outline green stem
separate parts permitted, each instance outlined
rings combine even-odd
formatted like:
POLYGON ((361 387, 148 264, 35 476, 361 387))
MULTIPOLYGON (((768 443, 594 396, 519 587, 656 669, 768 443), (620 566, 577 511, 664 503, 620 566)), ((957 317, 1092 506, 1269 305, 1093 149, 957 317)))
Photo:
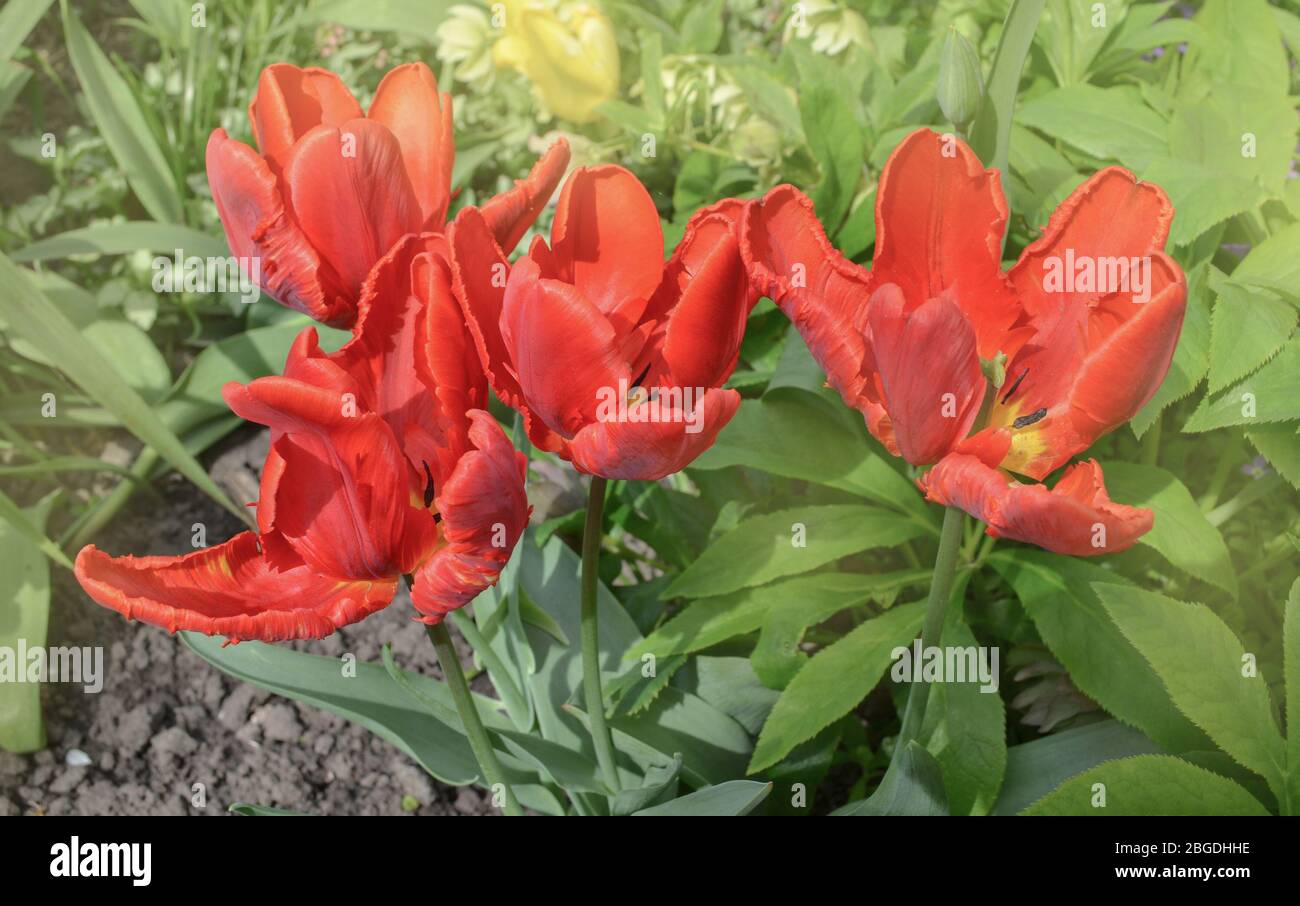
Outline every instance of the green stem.
POLYGON ((599 654, 597 598, 598 566, 602 535, 602 522, 606 484, 606 479, 594 475, 591 480, 582 545, 581 600, 581 646, 584 694, 591 732, 599 766, 606 786, 614 793, 620 789, 611 734, 606 721, 600 671, 599 654))
MULTIPOLYGON (((945 511, 940 540, 921 635, 922 650, 940 641, 954 579, 962 537, 964 513, 955 507, 948 507, 945 511)), ((919 680, 913 684, 909 692, 901 728, 894 750, 894 757, 919 735, 929 692, 929 684, 919 680)))
POLYGON ((1158 416, 1143 436, 1140 445, 1140 460, 1142 464, 1150 466, 1157 466, 1162 433, 1162 417, 1158 416))
POLYGON ((427 625, 427 633, 434 646, 445 678, 471 747, 489 790, 495 793, 498 783, 505 793, 505 814, 512 816, 522 816, 523 812, 505 776, 476 708, 458 657, 445 624, 427 625))

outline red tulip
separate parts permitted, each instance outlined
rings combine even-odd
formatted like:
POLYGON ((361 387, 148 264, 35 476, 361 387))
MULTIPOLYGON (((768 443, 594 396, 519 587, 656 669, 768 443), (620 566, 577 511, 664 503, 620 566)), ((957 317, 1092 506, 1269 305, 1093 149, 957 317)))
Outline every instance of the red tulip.
POLYGON ((272 445, 262 474, 257 533, 245 532, 222 545, 180 557, 113 558, 89 545, 77 557, 76 575, 92 599, 129 617, 167 628, 266 640, 321 637, 390 603, 402 574, 414 574, 413 601, 424 622, 435 623, 495 582, 527 522, 523 456, 515 451, 495 420, 484 411, 488 388, 451 287, 445 240, 439 235, 406 236, 379 262, 362 288, 356 337, 335 354, 320 351, 314 327, 300 333, 281 375, 226 386, 224 396, 235 413, 272 428, 272 445))
MULTIPOLYGON (((261 259, 261 286, 269 296, 326 324, 350 328, 356 319, 361 286, 372 268, 404 234, 441 231, 452 194, 450 184, 454 155, 451 96, 438 91, 436 80, 424 63, 411 63, 392 69, 381 81, 367 115, 335 74, 319 69, 277 64, 264 69, 248 113, 261 155, 217 128, 209 139, 206 158, 209 183, 234 256, 261 259)), ((483 205, 484 215, 499 242, 508 249, 516 244, 555 189, 568 163, 568 144, 561 141, 552 146, 523 181, 483 205)))
POLYGON ((571 461, 582 472, 609 478, 654 480, 681 469, 711 445, 739 404, 739 394, 721 387, 735 367, 746 320, 757 298, 749 286, 735 234, 742 203, 727 201, 696 213, 669 262, 663 262, 663 234, 652 198, 630 172, 613 165, 577 170, 565 183, 557 207, 550 247, 539 237, 509 271, 482 211, 463 209, 450 231, 457 291, 490 381, 500 398, 523 413, 532 442, 571 461))
POLYGON ((1088 555, 1124 549, 1151 526, 1150 514, 1109 502, 1096 464, 1069 471, 1052 493, 1009 482, 999 468, 1040 480, 1132 416, 1153 396, 1170 366, 1185 310, 1186 284, 1179 266, 1162 252, 1173 211, 1163 191, 1114 166, 1086 180, 1055 212, 1043 234, 1006 274, 1000 269, 1001 242, 1008 212, 996 170, 985 170, 969 147, 953 137, 918 129, 899 145, 884 168, 877 191, 875 264, 869 272, 847 260, 832 247, 805 196, 792 186, 779 186, 743 215, 740 246, 753 279, 790 317, 846 403, 863 412, 869 429, 890 451, 917 465, 940 463, 922 482, 930 498, 966 509, 989 523, 991 533, 1032 541, 1050 549, 1088 555), (1005 357, 1006 385, 991 388, 984 368, 1005 357), (1097 522, 1112 529, 1097 546, 1090 530, 1097 522))

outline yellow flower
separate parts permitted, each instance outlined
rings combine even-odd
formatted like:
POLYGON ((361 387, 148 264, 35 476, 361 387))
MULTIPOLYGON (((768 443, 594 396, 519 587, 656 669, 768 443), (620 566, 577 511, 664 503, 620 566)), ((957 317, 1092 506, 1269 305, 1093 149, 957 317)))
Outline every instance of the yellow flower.
POLYGON ((801 0, 794 7, 785 29, 784 40, 788 42, 796 38, 811 40, 813 50, 831 56, 836 56, 853 44, 870 50, 872 45, 866 20, 855 11, 845 8, 833 0, 801 0))
POLYGON ((439 61, 453 65, 453 77, 478 89, 490 88, 494 73, 492 53, 494 30, 486 11, 478 7, 461 4, 450 6, 448 18, 436 29, 439 45, 436 52, 439 61))
POLYGON ((506 0, 504 35, 495 45, 492 55, 498 66, 515 68, 531 81, 541 101, 553 115, 578 123, 589 122, 597 118, 596 107, 617 95, 619 80, 619 57, 614 31, 610 22, 596 6, 585 2, 548 3, 543 0, 506 0))

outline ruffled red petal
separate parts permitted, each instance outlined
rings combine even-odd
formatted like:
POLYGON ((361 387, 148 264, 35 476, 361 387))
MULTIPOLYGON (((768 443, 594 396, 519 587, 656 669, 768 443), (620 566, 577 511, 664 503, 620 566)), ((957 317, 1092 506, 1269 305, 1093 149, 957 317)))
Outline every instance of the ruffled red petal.
POLYGON ((481 210, 482 216, 497 242, 506 253, 512 251, 546 205, 563 177, 570 159, 570 149, 567 140, 561 138, 550 146, 534 165, 526 177, 515 182, 512 188, 493 197, 483 204, 481 210))
POLYGON ((943 459, 919 481, 929 500, 961 509, 987 523, 989 535, 1027 542, 1064 555, 1093 556, 1126 550, 1151 529, 1155 516, 1150 510, 1113 503, 1106 492, 1100 467, 1094 460, 1071 466, 1052 490, 1041 484, 1024 485, 1010 480, 1008 475, 967 454, 953 453, 943 459))
POLYGON ((206 170, 216 206, 233 255, 246 260, 259 259, 261 288, 272 298, 325 324, 348 327, 355 317, 355 299, 351 299, 328 264, 321 259, 284 204, 276 179, 265 161, 249 147, 229 138, 223 129, 216 129, 210 136, 206 152, 206 170))
POLYGON ((684 468, 714 443, 720 430, 729 422, 739 406, 741 396, 734 390, 714 388, 706 390, 702 400, 694 397, 688 407, 682 388, 647 388, 646 398, 627 408, 626 414, 616 409, 584 427, 568 444, 567 456, 579 471, 612 479, 657 480, 684 468), (656 393, 657 400, 650 400, 649 393, 656 393))
POLYGON ((249 117, 254 136, 262 153, 271 163, 272 168, 277 175, 282 171, 294 143, 313 128, 322 125, 337 126, 363 115, 359 105, 336 73, 319 68, 300 68, 284 62, 265 67, 259 76, 258 89, 249 107, 249 117))
POLYGON ((516 451, 491 415, 481 410, 471 410, 469 435, 474 448, 465 454, 436 498, 444 541, 416 573, 411 598, 424 623, 439 623, 448 612, 463 606, 496 581, 526 527, 530 511, 525 494, 526 457, 516 451))
POLYGON ((259 550, 257 536, 247 531, 218 546, 175 557, 111 557, 90 544, 82 549, 75 562, 75 576, 94 601, 127 617, 172 631, 185 630, 224 636, 234 642, 250 639, 269 641, 322 638, 387 606, 396 591, 396 577, 373 580, 347 580, 321 575, 299 561, 293 568, 274 568, 259 550))

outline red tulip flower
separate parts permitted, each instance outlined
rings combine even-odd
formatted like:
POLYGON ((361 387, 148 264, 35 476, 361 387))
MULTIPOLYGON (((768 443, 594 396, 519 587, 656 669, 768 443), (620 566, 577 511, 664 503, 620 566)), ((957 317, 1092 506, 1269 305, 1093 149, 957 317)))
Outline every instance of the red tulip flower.
POLYGON ((389 604, 403 575, 414 574, 413 602, 425 623, 435 623, 495 582, 527 522, 523 459, 485 408, 488 386, 452 291, 445 240, 440 236, 406 237, 385 255, 362 287, 356 336, 338 352, 326 356, 319 348, 314 327, 302 331, 289 354, 284 375, 225 386, 224 397, 237 415, 271 427, 272 444, 262 475, 256 532, 245 532, 223 544, 181 557, 111 557, 91 546, 82 549, 76 561, 76 577, 94 600, 131 618, 162 627, 266 641, 322 637, 389 604))
MULTIPOLYGON (((207 174, 230 248, 237 258, 259 258, 262 289, 271 297, 326 324, 350 328, 357 318, 359 293, 370 270, 405 234, 442 231, 452 193, 450 183, 454 157, 451 97, 439 92, 434 76, 423 63, 411 63, 392 69, 383 79, 366 114, 335 73, 279 63, 264 69, 248 113, 260 153, 215 129, 206 151, 207 174)), ((511 250, 551 196, 568 163, 569 148, 563 140, 552 146, 523 181, 483 205, 483 214, 499 244, 511 250)))
POLYGON ((615 165, 580 169, 567 180, 559 198, 549 246, 540 236, 509 271, 485 212, 466 207, 450 229, 457 291, 490 381, 500 398, 523 413, 529 434, 535 445, 571 461, 579 471, 606 478, 655 480, 683 468, 712 444, 739 404, 739 394, 721 386, 734 370, 747 317, 755 302, 738 249, 737 225, 742 203, 727 201, 696 213, 668 263, 663 262, 663 233, 653 200, 632 173, 615 165))
POLYGON ((1185 311, 1186 284, 1180 268, 1162 251, 1174 211, 1163 191, 1116 166, 1093 175, 1059 206, 1044 231, 1005 274, 1000 263, 1007 209, 997 172, 985 169, 971 150, 958 139, 919 129, 892 153, 877 187, 875 262, 870 272, 848 261, 830 245, 806 197, 790 186, 779 186, 747 211, 742 222, 742 250, 754 281, 787 313, 846 403, 864 413, 869 429, 890 451, 917 465, 939 463, 919 481, 929 499, 960 508, 986 521, 989 534, 1023 540, 1064 554, 1091 555, 1126 549, 1152 526, 1152 512, 1110 502, 1096 462, 1072 466, 1052 489, 1015 480, 1010 472, 1040 481, 1106 433, 1135 415, 1157 390, 1170 365, 1185 311), (985 374, 1005 375, 1005 382, 993 387, 985 374))

